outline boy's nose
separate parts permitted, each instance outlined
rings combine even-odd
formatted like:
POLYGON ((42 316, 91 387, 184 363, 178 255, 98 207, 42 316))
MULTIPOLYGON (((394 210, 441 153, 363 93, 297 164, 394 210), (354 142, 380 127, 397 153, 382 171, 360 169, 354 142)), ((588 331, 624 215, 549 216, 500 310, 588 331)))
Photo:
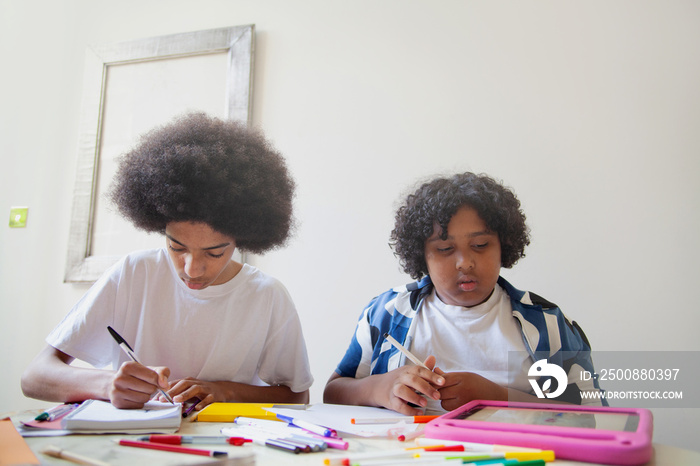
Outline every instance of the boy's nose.
POLYGON ((474 262, 473 255, 467 252, 458 252, 456 255, 456 268, 461 271, 465 271, 473 268, 475 263, 474 262))
POLYGON ((203 274, 205 269, 203 263, 198 259, 191 255, 185 259, 185 265, 184 270, 187 275, 191 278, 197 278, 203 274))

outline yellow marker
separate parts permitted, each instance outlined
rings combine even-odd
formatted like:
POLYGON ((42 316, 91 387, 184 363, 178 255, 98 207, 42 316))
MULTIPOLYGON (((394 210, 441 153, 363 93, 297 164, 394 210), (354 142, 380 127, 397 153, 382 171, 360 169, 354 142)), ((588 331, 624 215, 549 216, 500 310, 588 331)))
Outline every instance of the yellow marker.
POLYGON ((555 456, 554 451, 550 450, 544 450, 540 452, 505 452, 505 459, 515 459, 519 461, 539 460, 543 460, 546 462, 550 462, 555 460, 555 456))
MULTIPOLYGON (((521 461, 539 461, 550 462, 555 460, 555 455, 553 450, 545 450, 544 451, 534 452, 494 452, 492 453, 470 452, 466 454, 456 455, 444 456, 445 459, 460 459, 468 461, 477 461, 489 459, 496 459, 500 458, 521 461)), ((429 456, 424 454, 423 453, 422 457, 429 456)))

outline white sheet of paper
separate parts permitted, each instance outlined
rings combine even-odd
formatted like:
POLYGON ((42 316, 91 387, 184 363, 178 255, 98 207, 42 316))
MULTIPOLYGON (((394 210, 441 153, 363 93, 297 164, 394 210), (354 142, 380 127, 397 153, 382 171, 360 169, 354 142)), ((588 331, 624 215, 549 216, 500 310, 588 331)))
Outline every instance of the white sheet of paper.
POLYGON ((387 424, 370 424, 356 425, 351 423, 352 418, 400 418, 405 416, 390 410, 381 408, 361 406, 326 404, 313 404, 305 410, 299 410, 280 408, 265 408, 266 410, 294 418, 300 419, 335 430, 339 433, 354 435, 364 437, 376 437, 397 436, 402 433, 412 432, 422 427, 422 424, 409 424, 402 422, 387 424))

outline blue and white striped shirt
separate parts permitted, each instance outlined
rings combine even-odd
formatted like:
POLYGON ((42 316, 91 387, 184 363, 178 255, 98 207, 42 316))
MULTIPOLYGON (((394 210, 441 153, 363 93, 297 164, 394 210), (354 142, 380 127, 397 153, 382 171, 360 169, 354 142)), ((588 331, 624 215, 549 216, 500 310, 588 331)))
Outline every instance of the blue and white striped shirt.
MULTIPOLYGON (((513 316, 520 324, 525 348, 534 362, 543 359, 564 369, 568 376, 568 389, 555 400, 579 404, 601 404, 601 400, 593 397, 582 400, 581 391, 600 391, 597 379, 582 380, 580 376, 582 370, 594 373, 589 344, 585 335, 576 322, 569 321, 558 307, 533 293, 518 290, 500 276, 497 283, 506 291, 511 301, 513 316)), ((421 280, 386 292, 373 299, 362 313, 350 344, 336 371, 342 377, 363 378, 370 375, 385 373, 403 365, 403 355, 381 336, 386 332, 405 346, 410 346, 410 337, 415 316, 421 310, 424 299, 435 288, 428 275, 421 280)), ((465 337, 465 349, 469 348, 465 337)))

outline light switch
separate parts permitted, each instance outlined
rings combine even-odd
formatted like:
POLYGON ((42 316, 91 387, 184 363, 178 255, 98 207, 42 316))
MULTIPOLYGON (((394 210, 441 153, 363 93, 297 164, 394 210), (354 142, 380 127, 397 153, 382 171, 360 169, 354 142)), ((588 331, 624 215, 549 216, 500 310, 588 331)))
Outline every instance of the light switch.
POLYGON ((28 207, 11 207, 10 212, 9 226, 12 228, 22 228, 26 227, 27 218, 28 212, 28 207))

